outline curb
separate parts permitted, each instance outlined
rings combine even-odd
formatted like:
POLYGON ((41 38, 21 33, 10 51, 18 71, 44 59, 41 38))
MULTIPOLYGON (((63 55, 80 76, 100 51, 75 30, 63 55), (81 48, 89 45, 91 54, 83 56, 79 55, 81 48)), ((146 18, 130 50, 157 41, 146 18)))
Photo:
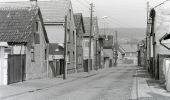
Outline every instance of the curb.
POLYGON ((135 74, 132 76, 134 77, 133 82, 131 93, 131 97, 130 100, 139 100, 139 95, 138 88, 138 84, 137 71, 139 69, 136 69, 135 74))

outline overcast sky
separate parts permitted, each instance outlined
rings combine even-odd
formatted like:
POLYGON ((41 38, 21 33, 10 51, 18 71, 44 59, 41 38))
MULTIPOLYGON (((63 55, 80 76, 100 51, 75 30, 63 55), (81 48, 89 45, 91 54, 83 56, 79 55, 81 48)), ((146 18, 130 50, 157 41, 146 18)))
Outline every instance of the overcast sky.
MULTIPOLYGON (((166 0, 93 0, 94 3, 94 16, 97 16, 99 20, 99 24, 101 28, 102 27, 104 26, 103 23, 105 20, 106 24, 106 27, 110 27, 113 28, 117 27, 121 27, 134 28, 132 27, 141 28, 145 28, 146 26, 146 2, 149 1, 152 7, 166 0), (108 16, 108 18, 104 20, 102 19, 103 16, 108 16)), ((90 3, 92 0, 72 0, 72 2, 74 10, 75 13, 82 12, 84 16, 90 16, 90 12, 88 2, 90 3)), ((6 1, 4 2, 13 1, 29 1, 27 0, 0 0, 1 2, 6 1)), ((38 0, 41 1, 45 1, 43 0, 38 0)))

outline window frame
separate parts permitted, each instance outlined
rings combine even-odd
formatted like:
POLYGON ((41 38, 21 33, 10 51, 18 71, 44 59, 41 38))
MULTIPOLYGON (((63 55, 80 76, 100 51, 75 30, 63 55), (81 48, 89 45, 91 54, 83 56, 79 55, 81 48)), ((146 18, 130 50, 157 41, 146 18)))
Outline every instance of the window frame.
POLYGON ((31 50, 31 62, 35 62, 35 49, 32 45, 31 50))

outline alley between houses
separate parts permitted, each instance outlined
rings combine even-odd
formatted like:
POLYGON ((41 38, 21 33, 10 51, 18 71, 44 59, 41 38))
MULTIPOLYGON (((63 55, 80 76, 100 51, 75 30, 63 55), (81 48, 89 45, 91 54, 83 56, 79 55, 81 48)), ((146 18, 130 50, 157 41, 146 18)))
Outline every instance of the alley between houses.
MULTIPOLYGON (((108 68, 97 71, 98 72, 82 73, 74 74, 70 75, 66 81, 59 80, 60 78, 53 79, 45 81, 40 80, 28 81, 21 83, 14 84, 7 86, 1 86, 0 89, 0 94, 1 100, 127 100, 133 97, 132 91, 133 85, 136 86, 134 83, 135 79, 134 76, 136 72, 136 66, 132 65, 118 65, 120 66, 108 68), (12 89, 14 93, 12 95, 12 89), (18 93, 15 92, 17 91, 18 93)), ((136 94, 135 92, 134 95, 136 94)))

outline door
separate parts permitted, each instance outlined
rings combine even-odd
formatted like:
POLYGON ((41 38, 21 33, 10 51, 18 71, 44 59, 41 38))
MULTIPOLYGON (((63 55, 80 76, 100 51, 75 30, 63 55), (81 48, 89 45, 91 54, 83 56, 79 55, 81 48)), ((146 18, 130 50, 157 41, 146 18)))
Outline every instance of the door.
POLYGON ((64 70, 64 59, 60 59, 60 65, 59 63, 60 67, 60 75, 63 74, 64 70))
POLYGON ((22 54, 23 55, 17 54, 13 55, 8 55, 8 84, 10 84, 23 81, 24 79, 25 81, 25 61, 26 63, 25 59, 26 61, 26 56, 22 54))

